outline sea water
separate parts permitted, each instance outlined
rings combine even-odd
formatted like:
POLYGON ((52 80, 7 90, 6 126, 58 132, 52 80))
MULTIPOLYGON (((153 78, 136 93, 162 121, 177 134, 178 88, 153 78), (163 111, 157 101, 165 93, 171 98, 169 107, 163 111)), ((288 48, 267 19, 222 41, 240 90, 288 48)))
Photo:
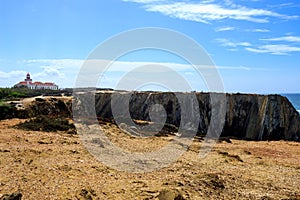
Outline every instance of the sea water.
POLYGON ((300 94, 283 94, 281 95, 286 96, 296 109, 300 114, 300 94))

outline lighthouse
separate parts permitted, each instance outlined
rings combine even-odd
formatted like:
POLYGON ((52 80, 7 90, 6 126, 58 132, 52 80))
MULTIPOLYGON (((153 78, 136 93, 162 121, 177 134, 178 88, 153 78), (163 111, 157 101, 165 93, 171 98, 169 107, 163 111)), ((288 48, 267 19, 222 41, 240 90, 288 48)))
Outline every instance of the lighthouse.
POLYGON ((29 84, 33 81, 32 80, 30 77, 29 71, 26 76, 26 79, 24 79, 25 83, 26 81, 28 85, 29 84))

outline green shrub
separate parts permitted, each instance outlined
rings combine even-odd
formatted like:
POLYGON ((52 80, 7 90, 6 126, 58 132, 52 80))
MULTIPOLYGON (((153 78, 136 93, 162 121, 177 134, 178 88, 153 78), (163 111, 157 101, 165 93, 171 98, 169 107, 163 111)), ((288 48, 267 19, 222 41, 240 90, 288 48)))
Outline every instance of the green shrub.
POLYGON ((4 119, 11 118, 14 116, 14 109, 11 105, 4 102, 1 102, 0 100, 0 120, 4 119))
POLYGON ((51 132, 62 131, 74 130, 75 128, 74 124, 69 123, 68 119, 64 118, 56 118, 42 115, 32 119, 28 120, 23 123, 16 125, 17 128, 26 130, 41 131, 51 132))

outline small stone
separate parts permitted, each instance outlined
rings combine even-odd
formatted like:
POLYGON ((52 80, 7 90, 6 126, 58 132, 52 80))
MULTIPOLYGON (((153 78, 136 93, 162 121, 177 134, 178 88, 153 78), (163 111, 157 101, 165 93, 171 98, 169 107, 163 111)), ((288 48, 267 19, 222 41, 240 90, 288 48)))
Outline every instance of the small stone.
POLYGON ((184 200, 183 196, 176 190, 164 190, 162 191, 161 191, 157 197, 160 200, 184 200))

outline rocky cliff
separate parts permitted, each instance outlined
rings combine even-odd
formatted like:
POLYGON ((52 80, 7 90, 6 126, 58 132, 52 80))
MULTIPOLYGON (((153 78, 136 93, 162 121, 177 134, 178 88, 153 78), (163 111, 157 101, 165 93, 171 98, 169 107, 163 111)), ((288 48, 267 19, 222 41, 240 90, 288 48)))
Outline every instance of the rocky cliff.
MULTIPOLYGON (((198 134, 206 134, 211 123, 213 110, 212 111, 211 97, 211 93, 176 93, 154 92, 102 92, 95 94, 95 102, 92 93, 90 97, 85 93, 80 95, 87 95, 84 99, 77 96, 82 102, 75 101, 75 104, 88 106, 79 112, 83 115, 84 111, 89 114, 95 112, 99 119, 114 120, 127 123, 134 126, 128 119, 128 114, 134 120, 151 121, 151 118, 155 118, 157 123, 165 121, 165 124, 183 128, 183 130, 188 130, 196 127, 198 134), (193 109, 183 111, 184 106, 178 97, 180 96, 189 99, 193 94, 196 98, 196 102, 190 101, 189 106, 193 109), (194 120, 191 124, 185 119, 193 119, 197 117, 196 126, 194 120), (94 112, 94 108, 88 105, 96 105, 94 112), (158 117, 152 117, 156 114, 158 117), (93 109, 91 113, 89 109, 93 109), (181 121, 185 121, 183 125, 181 121)), ((300 119, 299 114, 292 105, 287 98, 279 95, 234 94, 226 94, 224 101, 225 121, 222 127, 222 136, 232 136, 243 139, 258 140, 287 140, 300 141, 300 119)), ((75 105, 74 109, 79 107, 75 105)))
MULTIPOLYGON (((97 115, 97 119, 120 122, 117 124, 123 123, 143 129, 145 127, 135 123, 139 120, 146 121, 154 121, 155 127, 154 132, 162 129, 167 131, 176 132, 179 128, 186 132, 195 130, 200 135, 206 134, 213 123, 220 124, 222 136, 231 136, 243 139, 258 140, 287 140, 300 141, 300 119, 299 114, 292 105, 287 98, 279 95, 234 94, 223 94, 224 98, 220 98, 222 102, 214 102, 213 105, 211 95, 218 95, 211 93, 179 93, 157 92, 135 92, 131 93, 127 92, 102 91, 96 93, 82 92, 74 93, 73 106, 75 117, 82 117, 85 119, 93 119, 92 114, 97 115), (220 111, 222 107, 219 106, 223 101, 224 113, 220 111), (222 116, 217 120, 212 120, 217 116, 222 116)), ((68 117, 72 117, 72 98, 67 98, 49 97, 47 98, 37 98, 24 107, 18 105, 8 113, 11 113, 1 118, 8 118, 17 117, 22 118, 31 117, 39 115, 58 115, 68 117)))
POLYGON ((299 114, 292 105, 287 98, 279 95, 256 95, 234 94, 228 94, 227 97, 226 117, 224 129, 222 134, 225 136, 235 136, 239 138, 245 138, 255 140, 278 140, 282 139, 289 140, 300 141, 300 119, 299 114))
POLYGON ((30 118, 35 117, 41 115, 53 116, 70 117, 72 116, 72 97, 34 97, 32 98, 26 98, 22 100, 18 101, 14 101, 8 102, 1 106, 0 107, 0 120, 4 119, 19 118, 30 118))

